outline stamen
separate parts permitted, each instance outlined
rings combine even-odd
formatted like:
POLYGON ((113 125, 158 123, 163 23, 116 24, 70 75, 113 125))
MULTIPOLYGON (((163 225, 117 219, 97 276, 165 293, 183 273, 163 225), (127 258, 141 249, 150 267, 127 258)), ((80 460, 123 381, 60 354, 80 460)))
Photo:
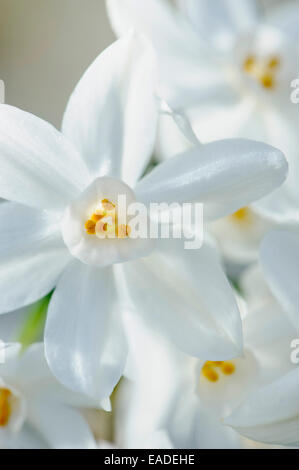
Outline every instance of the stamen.
POLYGON ((10 390, 5 388, 0 388, 0 426, 6 426, 9 420, 11 413, 11 395, 12 395, 10 390))
POLYGON ((275 81, 274 76, 268 73, 263 74, 265 75, 261 75, 260 80, 261 83, 264 88, 269 89, 273 89, 275 86, 275 81))
POLYGON ((226 375, 230 375, 234 373, 235 371, 235 365, 232 363, 227 361, 223 363, 221 367, 221 371, 226 375))
POLYGON ((103 218, 105 214, 104 213, 102 214, 98 214, 97 212, 95 213, 91 216, 91 220, 95 222, 95 223, 102 219, 103 218))
POLYGON ((101 201, 104 211, 109 212, 114 210, 115 206, 113 203, 111 203, 108 199, 104 199, 101 201))
POLYGON ((86 221, 85 226, 85 227, 87 234, 92 235, 96 233, 95 230, 96 223, 92 220, 90 219, 86 221))
POLYGON ((85 224, 86 233, 90 235, 95 235, 99 238, 106 238, 109 236, 120 238, 125 238, 129 236, 131 231, 130 227, 124 224, 118 225, 117 222, 117 216, 115 206, 112 202, 107 199, 103 199, 100 204, 100 208, 95 211, 90 217, 85 224))
POLYGON ((202 374, 208 381, 212 382, 216 382, 218 381, 220 377, 219 373, 214 369, 218 368, 225 375, 230 375, 234 373, 235 371, 235 366, 232 362, 226 361, 206 361, 202 369, 202 374))
POLYGON ((267 65, 268 68, 272 69, 276 68, 280 66, 281 62, 279 58, 280 57, 274 56, 270 58, 267 65))
POLYGON ((243 70, 254 79, 260 83, 263 88, 270 90, 276 87, 275 71, 280 65, 280 58, 277 56, 272 56, 266 61, 263 59, 257 59, 254 55, 249 55, 243 63, 243 70))
POLYGON ((218 374, 212 367, 205 365, 202 370, 203 375, 211 382, 217 382, 219 378, 219 376, 218 374))
POLYGON ((247 57, 243 64, 243 69, 246 71, 244 72, 250 73, 256 65, 256 60, 254 56, 252 55, 251 55, 247 57))
POLYGON ((249 223, 252 215, 250 209, 247 207, 245 207, 240 209, 231 215, 231 218, 236 222, 241 223, 239 224, 249 223))

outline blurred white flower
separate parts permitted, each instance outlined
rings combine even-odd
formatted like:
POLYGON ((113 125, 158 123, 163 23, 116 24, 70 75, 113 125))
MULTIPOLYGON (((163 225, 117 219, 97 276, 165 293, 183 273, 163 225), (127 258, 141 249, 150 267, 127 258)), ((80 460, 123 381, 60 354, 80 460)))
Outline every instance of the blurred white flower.
POLYGON ((79 408, 96 406, 95 402, 81 395, 69 391, 61 386, 53 377, 44 358, 44 349, 42 344, 35 344, 21 354, 21 345, 14 343, 2 344, 0 352, 3 356, 4 360, 0 362, 0 448, 46 448, 87 449, 96 448, 96 444, 89 427, 78 410, 79 408))
MULTIPOLYGON (((135 362, 136 381, 127 392, 128 407, 119 424, 118 435, 124 435, 125 444, 130 447, 138 446, 142 447, 157 432, 165 432, 175 448, 238 448, 251 447, 255 445, 242 438, 239 433, 256 441, 282 445, 294 445, 295 441, 291 439, 288 433, 296 419, 295 413, 288 424, 284 421, 279 429, 278 417, 287 418, 287 411, 298 409, 298 403, 295 399, 295 376, 298 372, 290 360, 290 342, 294 335, 294 329, 283 310, 269 293, 268 297, 263 294, 263 302, 247 311, 246 306, 242 301, 244 340, 244 355, 229 361, 199 361, 182 354, 151 331, 144 329, 140 323, 136 323, 136 331, 131 342, 131 352, 135 362), (287 399, 294 400, 289 406, 285 405, 286 412, 284 417, 279 404, 283 396, 287 399), (274 384, 273 388, 277 396, 265 393, 276 380, 280 389, 278 394, 274 384), (262 410, 263 400, 269 404, 262 410), (255 402, 255 398, 262 396, 259 401, 255 402), (273 410, 270 404, 273 398, 273 410)), ((249 283, 255 283, 255 274, 249 283)), ((292 439, 298 428, 293 430, 292 439)))
POLYGON ((0 106, 0 195, 11 201, 0 206, 1 229, 0 260, 0 312, 8 312, 35 301, 56 287, 50 302, 45 332, 46 357, 53 373, 65 386, 101 399, 109 396, 123 372, 127 356, 127 343, 124 335, 121 311, 127 303, 186 352, 196 356, 226 359, 240 353, 242 346, 241 322, 233 294, 214 251, 207 245, 197 251, 184 250, 182 240, 158 240, 154 252, 151 240, 124 238, 109 239, 96 237, 99 214, 95 208, 101 203, 102 210, 108 212, 119 194, 127 194, 129 201, 136 199, 146 204, 153 202, 204 202, 206 220, 212 220, 235 211, 278 187, 286 177, 287 165, 281 152, 267 145, 244 140, 228 140, 197 147, 160 165, 138 182, 149 160, 154 145, 157 108, 155 93, 155 62, 151 47, 138 35, 128 34, 101 54, 83 76, 70 99, 65 114, 61 133, 48 124, 32 115, 6 105, 0 106))
MULTIPOLYGON (((231 261, 243 263, 257 259, 259 242, 271 224, 293 217, 298 190, 299 107, 291 102, 291 82, 299 76, 299 49, 297 45, 299 36, 299 7, 298 2, 269 9, 269 15, 263 16, 260 2, 256 0, 214 0, 176 0, 176 7, 167 0, 148 0, 144 6, 139 0, 107 0, 107 6, 112 26, 119 36, 132 27, 146 34, 153 44, 159 59, 160 71, 160 94, 174 109, 183 110, 188 114, 195 132, 203 143, 229 137, 248 138, 268 143, 282 150, 290 163, 290 174, 286 184, 280 189, 248 209, 244 208, 251 217, 238 217, 220 221, 212 230, 219 240, 225 256, 231 261), (227 237, 222 236, 225 231, 229 232, 227 237)), ((183 138, 169 116, 161 115, 158 134, 157 153, 160 158, 168 158, 190 146, 188 139, 183 138)))
POLYGON ((298 435, 299 423, 298 390, 299 382, 298 351, 299 314, 298 309, 298 273, 299 233, 282 230, 278 230, 269 233, 263 241, 261 248, 261 262, 267 284, 263 283, 260 271, 253 267, 241 282, 249 294, 250 305, 255 305, 257 314, 262 310, 268 313, 268 332, 264 328, 256 337, 255 341, 257 349, 265 341, 276 332, 272 346, 272 352, 269 357, 272 370, 279 373, 275 375, 262 386, 257 389, 224 420, 225 424, 230 426, 246 437, 269 444, 276 444, 290 446, 299 446, 299 439, 298 435), (283 324, 278 321, 279 315, 283 316, 289 320, 291 334, 288 341, 283 341, 279 329, 283 330, 283 324), (264 332, 264 337, 260 334, 264 332), (297 350, 293 349, 297 346, 297 350))

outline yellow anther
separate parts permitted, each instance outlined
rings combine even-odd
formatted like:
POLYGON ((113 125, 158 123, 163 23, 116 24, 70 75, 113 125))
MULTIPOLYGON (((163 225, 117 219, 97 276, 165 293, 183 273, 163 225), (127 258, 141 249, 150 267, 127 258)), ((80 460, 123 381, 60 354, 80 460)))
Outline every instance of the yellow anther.
POLYGON ((280 61, 279 57, 275 56, 274 56, 270 58, 267 64, 267 66, 269 69, 273 69, 279 67, 280 65, 280 61))
POLYGON ((95 230, 96 222, 90 219, 86 221, 85 226, 85 227, 87 234, 92 235, 96 233, 95 230))
POLYGON ((114 210, 115 209, 115 205, 107 199, 103 199, 101 202, 102 204, 102 208, 103 206, 104 211, 109 212, 114 210))
POLYGON ((235 365, 233 363, 226 361, 221 365, 221 370, 223 374, 228 375, 230 375, 234 373, 235 371, 235 365))
POLYGON ((252 216, 250 209, 247 207, 245 207, 240 209, 231 215, 232 219, 236 222, 241 223, 241 224, 250 222, 251 218, 251 214, 252 216))
POLYGON ((96 212, 97 213, 95 213, 92 215, 90 220, 94 221, 95 223, 102 219, 103 218, 105 214, 100 214, 96 212))
POLYGON ((262 87, 269 90, 273 89, 276 85, 275 75, 275 69, 279 68, 280 62, 279 57, 275 56, 270 57, 267 62, 263 59, 256 59, 253 55, 249 55, 243 63, 243 70, 249 75, 260 83, 262 87))
POLYGON ((232 362, 226 361, 206 361, 202 369, 202 374, 205 378, 211 382, 216 382, 218 381, 220 377, 218 371, 215 369, 217 368, 225 375, 229 375, 233 374, 235 370, 235 366, 232 362))
POLYGON ((11 395, 12 395, 10 390, 5 388, 0 388, 0 426, 6 426, 9 420, 11 413, 11 395))
POLYGON ((256 64, 256 60, 254 56, 251 55, 247 57, 243 64, 243 68, 245 72, 250 73, 251 73, 254 68, 255 68, 256 64))
POLYGON ((211 382, 217 382, 219 378, 219 374, 211 367, 207 365, 206 365, 202 368, 202 372, 205 378, 211 382))
POLYGON ((100 204, 100 208, 94 211, 94 212, 90 217, 85 224, 85 227, 87 234, 96 235, 100 238, 105 238, 110 237, 125 238, 129 236, 131 231, 130 227, 124 224, 118 225, 118 216, 113 203, 107 199, 103 199, 100 204))
POLYGON ((275 79, 273 75, 269 73, 264 73, 266 74, 261 75, 260 80, 260 82, 264 88, 269 89, 273 89, 275 86, 275 79))

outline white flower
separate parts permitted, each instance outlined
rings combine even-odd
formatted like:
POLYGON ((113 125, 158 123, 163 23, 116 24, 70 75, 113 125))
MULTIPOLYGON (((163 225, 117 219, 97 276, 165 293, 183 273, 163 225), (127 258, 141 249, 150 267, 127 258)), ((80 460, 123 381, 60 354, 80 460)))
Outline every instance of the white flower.
POLYGON ((70 99, 63 119, 62 134, 39 118, 4 104, 0 108, 0 196, 13 201, 0 206, 1 229, 0 236, 0 312, 7 312, 36 301, 56 287, 50 302, 45 332, 46 357, 53 373, 65 386, 101 399, 109 396, 123 372, 128 354, 121 311, 129 299, 134 300, 131 307, 183 349, 194 355, 227 358, 237 355, 242 347, 241 323, 234 297, 216 256, 208 245, 197 251, 183 250, 183 240, 158 240, 154 252, 151 239, 131 239, 126 229, 123 238, 108 239, 102 237, 103 227, 98 221, 103 214, 107 216, 120 193, 144 203, 157 202, 188 202, 199 201, 205 203, 205 217, 209 220, 228 214, 263 196, 281 184, 287 173, 287 164, 281 152, 267 145, 243 140, 227 140, 196 148, 160 165, 138 182, 150 157, 154 143, 157 112, 155 93, 155 63, 151 48, 142 37, 129 34, 104 51, 85 73, 70 99))
MULTIPOLYGON (((269 233, 264 239, 261 248, 261 264, 271 290, 260 291, 257 297, 261 306, 261 296, 264 300, 264 305, 269 305, 269 319, 270 323, 267 338, 271 330, 277 330, 276 312, 280 310, 293 326, 293 334, 283 348, 278 335, 273 345, 272 358, 272 369, 281 369, 281 365, 288 359, 290 366, 281 371, 280 375, 255 391, 247 400, 240 404, 226 420, 225 424, 231 426, 244 436, 252 439, 271 444, 279 444, 289 446, 299 446, 298 432, 299 428, 298 388, 299 384, 299 370, 297 361, 292 360, 292 355, 298 360, 298 353, 294 348, 298 347, 299 318, 298 305, 298 273, 299 233, 293 231, 277 230, 269 233)), ((257 292, 256 287, 261 285, 260 280, 255 273, 251 273, 249 284, 253 287, 250 293, 257 292)), ((251 304, 254 298, 251 294, 251 304)))
MULTIPOLYGON (((297 45, 299 26, 299 3, 273 8, 266 18, 262 13, 262 8, 257 0, 232 1, 226 0, 176 0, 176 8, 167 0, 148 0, 144 6, 139 0, 107 0, 108 11, 114 30, 119 36, 132 27, 145 33, 154 45, 160 64, 160 94, 172 107, 186 112, 199 139, 204 143, 228 137, 249 138, 268 143, 282 150, 290 163, 290 174, 286 184, 280 189, 256 204, 248 210, 251 216, 243 219, 230 218, 221 222, 212 230, 219 240, 225 256, 231 261, 246 262, 257 259, 259 242, 271 223, 292 218, 296 201, 294 195, 297 189, 299 134, 299 107, 291 102, 291 82, 299 76, 299 54, 297 45), (222 234, 230 232, 226 239, 222 234)), ((170 117, 163 115, 159 126, 157 151, 161 158, 170 157, 190 146, 190 142, 181 136, 170 117)))
POLYGON ((14 343, 2 344, 0 350, 1 359, 0 364, 0 448, 42 448, 46 447, 55 448, 96 448, 96 444, 89 427, 78 410, 83 407, 93 407, 97 404, 83 396, 64 389, 53 377, 44 358, 44 349, 42 344, 34 344, 21 354, 21 345, 14 343))
MULTIPOLYGON (((128 408, 124 420, 119 423, 119 434, 124 433, 128 447, 143 446, 157 431, 167 433, 175 448, 241 448, 255 446, 242 438, 239 433, 256 441, 284 445, 294 444, 295 441, 287 440, 286 423, 283 422, 279 433, 278 416, 283 416, 279 403, 285 391, 286 401, 295 399, 294 379, 286 379, 284 386, 282 377, 298 377, 297 367, 290 362, 290 342, 294 334, 294 329, 283 310, 270 294, 265 295, 266 287, 262 291, 263 301, 248 310, 243 302, 244 355, 229 361, 199 361, 182 354, 152 332, 143 328, 138 322, 135 326, 136 330, 131 340, 131 352, 137 374, 137 379, 132 389, 128 408), (270 406, 272 395, 265 390, 273 390, 269 384, 277 382, 280 393, 273 397, 274 407, 270 406), (267 423, 273 423, 274 428, 267 428, 267 423), (267 406, 262 410, 263 399, 267 406), (250 422, 257 426, 250 429, 250 422), (262 397, 257 403, 255 398, 262 397)), ((285 404, 284 409, 288 411, 298 409, 297 399, 289 407, 285 404)), ((255 278, 249 282, 255 284, 255 278)), ((288 430, 292 430, 290 421, 288 430)))

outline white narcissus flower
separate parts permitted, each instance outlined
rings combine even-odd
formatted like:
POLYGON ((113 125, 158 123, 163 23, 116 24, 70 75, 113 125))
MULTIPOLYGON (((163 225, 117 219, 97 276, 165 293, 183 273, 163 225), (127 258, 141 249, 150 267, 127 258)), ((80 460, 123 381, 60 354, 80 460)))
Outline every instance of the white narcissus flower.
POLYGON ((126 195, 128 202, 136 200, 146 204, 153 202, 201 202, 205 204, 205 217, 208 221, 228 214, 274 190, 286 177, 287 165, 282 153, 270 146, 245 140, 226 140, 193 149, 158 166, 146 176, 140 179, 152 153, 157 115, 155 91, 155 62, 152 50, 143 37, 130 33, 103 52, 85 73, 71 97, 66 110, 61 133, 45 122, 32 115, 7 105, 0 106, 0 196, 12 201, 0 205, 0 311, 5 313, 35 301, 55 288, 49 307, 45 333, 46 356, 52 372, 65 386, 100 399, 109 396, 123 372, 127 356, 127 348, 120 306, 133 299, 132 307, 185 351, 198 357, 228 358, 240 353, 242 346, 241 322, 235 299, 218 259, 208 244, 198 251, 183 250, 183 240, 157 240, 155 248, 151 239, 132 239, 125 229, 124 238, 103 238, 102 213, 117 203, 118 195, 126 195))
MULTIPOLYGON (((125 442, 129 447, 142 446, 156 433, 166 432, 175 448, 237 448, 254 447, 254 443, 248 441, 239 434, 259 442, 282 445, 294 445, 295 441, 288 438, 287 423, 283 422, 279 431, 279 416, 286 418, 288 412, 298 410, 298 403, 294 401, 282 411, 279 402, 283 396, 295 399, 295 377, 298 373, 297 367, 290 362, 290 343, 294 334, 294 329, 283 310, 271 295, 265 296, 266 286, 263 291, 263 299, 249 311, 244 308, 243 326, 244 332, 244 355, 229 361, 199 361, 182 354, 152 332, 143 328, 138 322, 135 326, 136 330, 130 342, 137 372, 137 380, 129 392, 132 393, 127 410, 118 426, 118 436, 124 435, 125 442), (277 380, 277 386, 273 385, 273 393, 277 388, 278 394, 273 398, 274 406, 271 406, 272 395, 267 392, 277 380), (263 399, 267 406, 262 410, 263 399), (284 385, 282 377, 286 377, 284 385)), ((297 418, 292 414, 293 421, 289 423, 289 430, 297 418)), ((298 431, 298 424, 293 434, 298 431)))
POLYGON ((44 348, 42 344, 31 345, 24 353, 19 343, 2 344, 0 350, 0 448, 36 448, 95 449, 97 445, 89 428, 78 409, 85 407, 94 407, 96 403, 79 394, 71 392, 61 386, 55 379, 51 373, 44 357, 44 348))
MULTIPOLYGON (((244 263, 257 259, 259 242, 273 221, 286 219, 294 213, 297 190, 299 134, 299 107, 291 102, 291 83, 299 75, 299 7, 298 3, 272 8, 267 16, 263 15, 260 3, 256 0, 214 0, 176 0, 176 7, 167 0, 148 0, 144 6, 139 0, 107 0, 107 6, 112 26, 117 35, 121 35, 129 28, 133 27, 146 34, 153 44, 159 59, 160 71, 160 94, 174 109, 183 110, 188 114, 195 132, 203 143, 229 137, 248 138, 264 142, 279 148, 284 152, 290 164, 290 175, 286 184, 280 189, 237 216, 219 222, 211 229, 220 241, 224 255, 230 260, 244 263), (230 233, 227 238, 218 235, 226 231, 230 233)), ((182 138, 170 117, 163 115, 159 127, 157 150, 161 157, 167 158, 189 146, 190 142, 182 138)))
MULTIPOLYGON (((225 420, 225 424, 230 426, 246 437, 270 444, 277 444, 299 447, 299 417, 298 394, 299 381, 298 350, 299 343, 298 336, 299 329, 298 290, 299 271, 298 267, 299 257, 299 231, 282 229, 270 232, 264 239, 261 248, 261 264, 270 289, 263 292, 264 306, 269 305, 269 318, 271 322, 269 329, 276 329, 275 311, 281 310, 293 326, 293 334, 282 350, 278 337, 273 345, 272 360, 272 369, 277 369, 287 358, 292 367, 288 367, 274 380, 258 389, 225 420), (276 351, 281 351, 280 356, 276 359, 276 351)), ((257 282, 254 282, 254 290, 256 295, 257 282)), ((261 305, 261 291, 258 296, 261 305)), ((256 300, 251 294, 251 302, 256 300)), ((260 276, 257 281, 260 287, 260 276)), ((252 278, 249 284, 253 285, 252 278)))

